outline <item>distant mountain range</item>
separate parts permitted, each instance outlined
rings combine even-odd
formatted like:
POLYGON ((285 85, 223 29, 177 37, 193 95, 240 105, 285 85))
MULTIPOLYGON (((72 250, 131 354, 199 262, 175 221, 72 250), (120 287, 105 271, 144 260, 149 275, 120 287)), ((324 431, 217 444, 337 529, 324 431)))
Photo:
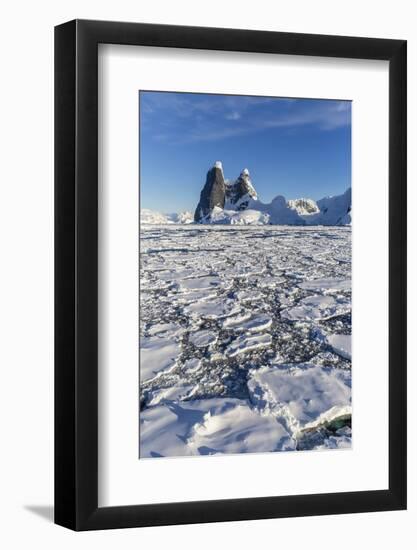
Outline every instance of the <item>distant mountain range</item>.
POLYGON ((190 212, 182 212, 178 214, 164 214, 141 208, 140 224, 187 224, 191 223, 206 224, 271 225, 351 225, 351 188, 341 195, 330 197, 326 197, 317 201, 307 198, 301 198, 287 201, 283 196, 278 195, 269 203, 264 203, 260 200, 250 177, 249 171, 245 168, 234 182, 224 178, 222 163, 218 160, 207 174, 205 184, 201 192, 199 202, 193 216, 190 212))
POLYGON ((159 212, 147 209, 141 209, 140 214, 140 223, 143 224, 163 225, 168 224, 186 224, 193 223, 194 220, 193 215, 191 212, 186 211, 179 213, 164 214, 159 212))

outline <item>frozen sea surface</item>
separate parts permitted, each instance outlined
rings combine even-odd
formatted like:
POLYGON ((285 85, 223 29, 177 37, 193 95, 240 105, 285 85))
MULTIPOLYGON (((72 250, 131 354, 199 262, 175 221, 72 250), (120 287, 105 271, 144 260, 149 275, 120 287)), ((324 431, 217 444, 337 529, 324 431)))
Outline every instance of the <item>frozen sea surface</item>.
POLYGON ((169 226, 142 226, 140 239, 140 457, 188 456, 230 453, 350 448, 351 442, 351 233, 350 227, 228 226, 169 226))

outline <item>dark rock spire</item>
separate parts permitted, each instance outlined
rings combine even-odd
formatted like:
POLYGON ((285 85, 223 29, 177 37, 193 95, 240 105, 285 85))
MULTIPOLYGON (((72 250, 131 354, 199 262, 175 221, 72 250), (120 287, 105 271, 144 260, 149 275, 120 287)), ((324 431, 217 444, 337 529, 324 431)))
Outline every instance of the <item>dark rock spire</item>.
POLYGON ((219 161, 207 172, 206 182, 200 194, 200 200, 197 206, 194 216, 194 221, 199 222, 212 211, 214 207, 219 207, 223 209, 225 204, 225 197, 226 187, 223 172, 222 165, 219 161))

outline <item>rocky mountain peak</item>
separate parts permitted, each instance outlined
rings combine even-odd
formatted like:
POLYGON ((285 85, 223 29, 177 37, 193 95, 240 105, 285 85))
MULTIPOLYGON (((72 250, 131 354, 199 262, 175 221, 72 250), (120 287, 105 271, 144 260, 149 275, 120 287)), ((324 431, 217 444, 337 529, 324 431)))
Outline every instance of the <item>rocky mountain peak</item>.
POLYGON ((194 215, 194 220, 197 222, 201 221, 204 217, 211 213, 214 208, 217 207, 223 209, 225 204, 226 188, 223 172, 222 164, 220 161, 216 161, 213 167, 207 172, 206 181, 200 195, 200 199, 194 215))
POLYGON ((240 175, 234 183, 228 185, 226 192, 226 199, 231 209, 243 210, 247 209, 252 199, 253 200, 257 200, 257 193, 251 181, 249 170, 244 167, 240 175))

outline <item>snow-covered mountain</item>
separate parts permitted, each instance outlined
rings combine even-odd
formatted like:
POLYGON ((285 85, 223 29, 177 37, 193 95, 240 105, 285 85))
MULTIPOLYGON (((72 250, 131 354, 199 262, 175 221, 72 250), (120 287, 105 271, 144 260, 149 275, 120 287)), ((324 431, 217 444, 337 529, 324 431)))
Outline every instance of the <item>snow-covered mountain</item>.
POLYGON ((256 201, 258 197, 255 189, 251 181, 249 172, 246 167, 235 182, 226 181, 226 186, 225 209, 236 210, 244 210, 248 208, 251 201, 256 201))
POLYGON ((147 225, 151 224, 152 225, 180 224, 188 224, 193 222, 193 216, 191 212, 185 211, 178 214, 174 213, 167 214, 155 211, 148 209, 141 209, 140 214, 140 224, 147 225))
POLYGON ((345 191, 344 194, 332 197, 326 197, 316 202, 321 212, 311 218, 313 223, 323 225, 351 225, 351 187, 345 191))
POLYGON ((301 198, 300 199, 288 200, 287 204, 289 208, 293 209, 300 215, 306 215, 306 216, 318 213, 320 210, 318 207, 316 202, 313 199, 301 198))
POLYGON ((255 188, 251 180, 249 171, 246 167, 235 181, 225 180, 222 163, 218 160, 207 173, 205 184, 201 190, 200 197, 194 216, 189 212, 165 214, 146 209, 141 210, 140 224, 188 224, 193 222, 203 224, 244 225, 323 225, 330 226, 351 224, 351 189, 349 188, 344 194, 332 197, 326 197, 317 201, 307 198, 287 200, 281 195, 276 196, 270 203, 263 203, 259 198, 255 188))
POLYGON ((217 161, 207 174, 206 181, 200 195, 200 200, 197 206, 194 217, 195 222, 205 224, 240 224, 307 225, 347 225, 351 223, 351 193, 349 188, 343 195, 332 197, 327 197, 316 202, 311 199, 303 198, 286 201, 285 197, 278 195, 269 203, 264 203, 260 200, 250 177, 249 171, 246 167, 233 183, 224 178, 222 162, 217 161))
POLYGON ((153 211, 149 209, 141 209, 140 214, 140 224, 163 224, 172 223, 168 216, 159 212, 153 211))
POLYGON ((249 170, 245 168, 234 182, 230 182, 224 178, 222 163, 218 160, 207 173, 206 182, 200 194, 200 200, 197 206, 194 217, 195 222, 205 224, 235 224, 244 225, 248 224, 305 225, 304 221, 295 210, 289 208, 284 197, 280 196, 275 197, 269 204, 262 203, 259 198, 250 178, 249 170))
POLYGON ((184 211, 177 214, 173 214, 174 223, 181 224, 186 224, 193 223, 193 214, 188 211, 184 211))
MULTIPOLYGON (((305 222, 301 216, 294 210, 288 207, 286 199, 282 196, 278 195, 269 203, 263 203, 259 200, 256 206, 262 213, 269 215, 269 223, 273 225, 305 225, 305 222)), ((251 205, 252 209, 256 207, 251 205)))

